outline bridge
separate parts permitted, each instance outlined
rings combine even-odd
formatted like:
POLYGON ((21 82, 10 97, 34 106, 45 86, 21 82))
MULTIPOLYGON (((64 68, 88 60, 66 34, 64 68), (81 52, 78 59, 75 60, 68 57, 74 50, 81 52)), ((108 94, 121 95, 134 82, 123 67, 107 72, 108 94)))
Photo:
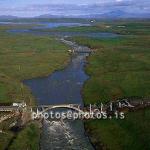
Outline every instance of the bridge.
POLYGON ((17 106, 0 106, 0 112, 14 112, 19 111, 19 107, 17 106))
POLYGON ((26 109, 30 109, 32 111, 34 109, 42 109, 43 112, 45 112, 49 110, 60 108, 65 108, 74 110, 78 112, 84 112, 80 109, 80 105, 78 104, 59 104, 57 105, 45 105, 31 106, 26 107, 14 106, 0 106, 0 112, 15 112, 22 111, 26 109))
POLYGON ((80 113, 84 113, 83 112, 80 108, 80 105, 76 104, 61 104, 59 105, 44 105, 32 106, 28 106, 22 107, 18 105, 19 106, 0 106, 0 112, 3 112, 4 114, 4 115, 0 116, 0 123, 15 116, 19 116, 20 115, 22 119, 22 121, 27 120, 29 121, 31 118, 32 111, 33 112, 35 111, 32 109, 36 109, 37 112, 40 108, 41 110, 41 112, 44 113, 50 110, 56 109, 59 108, 65 108, 70 109, 76 111, 80 113), (7 113, 9 114, 7 115, 5 115, 5 111, 7 113), (28 119, 27 117, 28 114, 28 119))
POLYGON ((72 51, 78 53, 91 53, 93 51, 89 48, 84 46, 75 46, 72 51))
POLYGON ((89 48, 85 46, 80 46, 74 42, 65 40, 66 39, 61 39, 62 42, 70 46, 71 47, 72 47, 71 51, 70 49, 69 52, 76 53, 90 53, 94 51, 89 48))
MULTIPOLYGON (((60 108, 65 108, 74 110, 78 112, 82 113, 84 112, 80 109, 81 105, 79 104, 62 104, 50 105, 46 105, 30 106, 24 105, 24 106, 19 104, 18 106, 0 106, 0 112, 14 112, 12 113, 17 112, 27 111, 29 112, 33 110, 34 109, 40 109, 44 112, 46 112, 46 111, 55 109, 60 108)), ((150 105, 150 101, 138 101, 128 102, 128 100, 121 100, 123 101, 112 102, 116 104, 120 103, 123 107, 133 108, 134 109, 149 107, 150 105), (131 107, 132 106, 134 107, 131 107)), ((107 106, 106 107, 110 105, 110 103, 109 103, 105 105, 107 106)), ((116 105, 117 109, 119 106, 116 105)))
POLYGON ((78 104, 61 104, 57 105, 46 105, 32 106, 30 107, 31 111, 36 108, 37 109, 42 109, 42 112, 44 112, 55 109, 60 108, 65 108, 73 110, 78 112, 82 113, 84 112, 80 109, 80 105, 78 104))
MULTIPOLYGON (((37 112, 40 108, 42 113, 46 112, 50 110, 62 108, 65 108, 73 110, 78 112, 82 114, 84 114, 84 111, 80 109, 80 106, 82 105, 76 104, 60 104, 56 105, 46 105, 30 106, 26 106, 22 107, 18 105, 19 106, 0 106, 0 112, 6 113, 4 112, 10 112, 10 114, 6 115, 5 114, 1 116, 0 117, 0 124, 3 121, 13 117, 16 115, 21 115, 23 119, 24 118, 26 118, 24 117, 28 114, 30 115, 33 111, 34 113, 33 109, 36 109, 37 112)), ((150 101, 137 101, 129 103, 127 100, 122 100, 124 101, 120 101, 120 103, 123 107, 122 109, 127 107, 128 108, 131 110, 135 110, 142 109, 149 107, 150 107, 150 101)), ((104 109, 108 109, 107 108, 109 105, 108 103, 104 109)), ((115 111, 117 108, 119 111, 119 107, 117 104, 116 107, 115 111)))

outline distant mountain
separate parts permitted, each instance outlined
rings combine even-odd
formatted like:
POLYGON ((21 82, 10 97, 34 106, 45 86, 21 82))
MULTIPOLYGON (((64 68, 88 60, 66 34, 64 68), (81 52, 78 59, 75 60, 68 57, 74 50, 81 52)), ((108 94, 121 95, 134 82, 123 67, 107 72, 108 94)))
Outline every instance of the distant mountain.
POLYGON ((117 11, 113 11, 101 14, 97 14, 85 15, 76 15, 78 16, 70 15, 67 16, 63 15, 51 15, 49 14, 41 15, 34 18, 93 18, 112 19, 119 18, 117 19, 122 18, 150 18, 150 13, 131 13, 125 12, 121 10, 115 10, 117 11))
POLYGON ((150 18, 150 13, 129 13, 119 10, 115 11, 114 11, 102 14, 97 17, 101 18, 150 18))
POLYGON ((93 18, 93 15, 55 15, 46 14, 42 15, 34 17, 35 18, 53 18, 51 19, 56 18, 93 18))
POLYGON ((43 15, 42 15, 34 17, 35 18, 65 18, 63 17, 67 18, 63 15, 55 15, 45 14, 43 15))
MULTIPOLYGON (((112 11, 105 13, 101 14, 97 14, 83 15, 56 15, 46 14, 34 17, 32 18, 53 18, 51 19, 56 18, 56 19, 59 18, 84 18, 91 19, 89 18, 105 19, 119 19, 124 18, 122 19, 127 18, 150 18, 150 13, 130 13, 120 10, 115 10, 117 11, 112 11)), ((8 15, 2 15, 1 17, 0 15, 0 20, 10 20, 20 18, 20 17, 8 15)))
POLYGON ((0 15, 0 19, 15 19, 19 17, 15 16, 7 15, 2 15, 1 17, 0 15))
POLYGON ((125 12, 118 10, 116 11, 112 11, 107 13, 101 14, 100 13, 99 18, 119 18, 123 17, 127 15, 125 12))
POLYGON ((90 18, 99 17, 99 15, 56 15, 44 14, 46 15, 41 15, 33 18, 53 18, 51 19, 55 18, 59 18, 57 19, 62 18, 90 18))

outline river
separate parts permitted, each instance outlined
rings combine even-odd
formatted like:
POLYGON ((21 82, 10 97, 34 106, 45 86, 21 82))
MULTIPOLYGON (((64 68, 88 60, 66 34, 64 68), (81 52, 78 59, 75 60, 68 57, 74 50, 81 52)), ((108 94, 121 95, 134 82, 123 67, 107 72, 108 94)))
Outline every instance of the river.
MULTIPOLYGON (((83 105, 82 97, 81 92, 84 82, 89 78, 85 73, 84 71, 84 67, 86 63, 86 57, 90 54, 86 53, 74 53, 71 58, 71 60, 67 67, 63 70, 59 71, 57 71, 47 77, 33 79, 24 81, 24 85, 25 84, 31 88, 32 92, 37 99, 39 105, 40 104, 79 104, 83 105)), ((40 144, 41 146, 41 150, 56 150, 54 149, 63 150, 93 150, 93 148, 86 134, 85 135, 84 125, 82 121, 80 120, 73 121, 69 120, 59 121, 50 120, 45 120, 43 125, 40 144)), ((90 50, 86 47, 79 46, 76 44, 69 42, 66 41, 66 43, 70 43, 71 47, 76 50, 79 49, 86 50, 90 50)))
MULTIPOLYGON (((77 52, 72 54, 70 63, 68 65, 64 70, 57 71, 47 77, 36 78, 24 81, 24 84, 28 86, 31 90, 34 96, 36 97, 38 104, 81 104, 83 107, 83 102, 81 92, 84 82, 90 77, 85 73, 84 68, 86 64, 86 57, 89 56, 89 53, 81 53, 77 52)), ((40 143, 41 150, 92 150, 94 149, 87 136, 84 129, 84 125, 83 121, 79 120, 74 121, 68 120, 44 120, 43 125, 40 143)), ((117 35, 110 33, 89 33, 85 32, 87 33, 82 33, 82 35, 87 36, 96 37, 105 37, 109 38, 112 37, 116 37, 117 35)), ((72 49, 76 50, 89 51, 90 49, 86 47, 78 45, 70 41, 61 40, 66 43, 70 45, 72 49)), ((44 33, 36 31, 22 30, 15 29, 17 30, 9 30, 9 32, 14 33, 28 33, 41 34, 45 34, 49 35, 50 33, 44 33)), ((80 35, 81 33, 61 32, 55 34, 59 37, 80 35)), ((58 26, 58 24, 52 24, 54 25, 47 24, 44 28, 48 28, 48 27, 52 28, 58 26)), ((81 24, 70 24, 70 26, 77 26, 81 26, 81 24)), ((63 25, 69 26, 63 23, 63 25)))

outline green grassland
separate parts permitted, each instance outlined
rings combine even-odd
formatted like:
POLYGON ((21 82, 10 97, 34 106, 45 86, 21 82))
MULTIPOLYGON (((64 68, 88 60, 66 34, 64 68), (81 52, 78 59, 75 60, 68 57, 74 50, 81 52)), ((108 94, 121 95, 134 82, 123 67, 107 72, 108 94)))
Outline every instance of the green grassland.
MULTIPOLYGON (((37 30, 40 30, 44 32, 81 32, 79 33, 86 32, 95 32, 100 31, 100 28, 96 26, 86 26, 88 27, 82 26, 78 26, 80 27, 59 27, 52 29, 37 29, 37 30)), ((36 29, 31 29, 32 30, 36 30, 36 29)))
POLYGON ((90 136, 92 141, 94 144, 97 150, 101 149, 118 150, 149 150, 150 146, 150 132, 149 128, 150 124, 150 109, 146 109, 148 110, 142 110, 135 112, 130 113, 126 115, 126 119, 122 120, 101 120, 87 121, 85 125, 86 129, 90 136))
POLYGON ((13 136, 14 135, 10 132, 6 132, 8 133, 0 133, 0 150, 4 150, 8 147, 6 146, 10 144, 9 143, 11 140, 13 136))
MULTIPOLYGON (((141 22, 128 22, 116 22, 112 23, 108 22, 104 24, 97 24, 101 31, 107 31, 127 35, 116 38, 98 39, 87 38, 83 37, 76 37, 72 39, 80 44, 85 45, 95 50, 95 53, 91 54, 88 59, 88 63, 86 67, 86 71, 91 77, 84 86, 83 93, 84 101, 85 105, 98 103, 103 102, 107 102, 111 100, 116 100, 120 98, 129 97, 146 97, 150 98, 150 45, 149 47, 150 39, 150 34, 149 21, 141 22), (126 27, 118 30, 117 26, 121 24, 125 25, 126 27), (111 28, 106 30, 106 25, 111 24, 111 28)), ((146 109, 133 112, 127 113, 125 120, 95 120, 85 122, 86 128, 97 150, 101 149, 120 150, 146 150, 150 149, 150 129, 149 131, 150 123, 150 109, 146 109)))
MULTIPOLYGON (((149 35, 150 33, 149 29, 150 23, 150 21, 146 20, 124 20, 108 21, 96 20, 95 22, 91 24, 93 26, 88 26, 70 27, 58 27, 54 29, 41 29, 42 31, 49 32, 47 31, 52 32, 50 31, 55 32, 81 32, 79 33, 88 32, 111 32, 120 34, 129 35, 140 35, 144 34, 145 35, 149 35)), ((86 20, 84 23, 90 23, 90 21, 88 20, 86 20), (87 21, 89 22, 85 22, 87 21)))
POLYGON ((34 123, 33 123, 29 125, 24 129, 17 135, 16 140, 15 138, 12 144, 9 148, 9 150, 28 150, 26 149, 31 150, 39 150, 39 146, 40 130, 38 124, 34 123))
MULTIPOLYGON (((25 100, 27 103, 31 103, 32 105, 32 99, 33 99, 29 91, 21 82, 22 80, 32 78, 34 77, 45 76, 49 74, 55 70, 63 67, 68 63, 69 57, 68 53, 67 52, 68 47, 53 38, 44 36, 37 36, 24 34, 18 35, 12 35, 5 32, 6 29, 10 29, 7 27, 0 26, 0 94, 0 102, 12 102, 21 100, 25 100)), ((13 27, 14 26, 9 27, 12 29, 13 27)))
POLYGON ((150 64, 149 57, 150 59, 149 46, 149 41, 147 36, 139 37, 131 37, 108 39, 94 39, 80 38, 76 38, 76 41, 81 44, 84 44, 96 50, 96 52, 89 57, 88 60, 89 62, 86 68, 87 73, 91 76, 84 88, 84 93, 85 104, 94 103, 100 101, 107 102, 105 101, 115 100, 118 98, 137 96, 137 97, 141 97, 145 96, 146 97, 150 96, 150 67, 149 69, 150 64))
MULTIPOLYGON (((10 26, 0 26, 0 103, 9 103, 23 101, 27 102, 28 105, 32 105, 36 103, 36 102, 29 89, 21 83, 25 79, 43 76, 46 76, 58 69, 62 69, 67 64, 69 60, 69 56, 67 51, 68 47, 55 39, 47 36, 36 36, 28 34, 11 34, 6 32, 6 30, 20 28, 30 28, 31 26, 10 26)), ((23 129, 18 135, 16 139, 12 144, 9 149, 14 150, 20 150, 26 149, 31 150, 38 149, 39 145, 38 146, 39 138, 39 130, 36 125, 31 125, 33 126, 28 126, 23 129)), ((8 129, 3 129, 3 126, 9 126, 9 121, 4 122, 6 123, 0 125, 0 130, 2 129, 7 133, 0 133, 0 150, 4 150, 14 136, 13 133, 9 132, 8 129)))
MULTIPOLYGON (((34 122, 27 125, 27 126, 22 129, 21 130, 21 131, 16 134, 13 134, 13 133, 9 131, 9 132, 0 133, 1 138, 0 139, 0 150, 6 150, 4 149, 13 150, 39 150, 39 142, 40 136, 41 130, 40 132, 39 124, 36 122, 34 122)), ((5 123, 3 126, 6 126, 4 127, 5 129, 8 123, 6 120, 5 123)))

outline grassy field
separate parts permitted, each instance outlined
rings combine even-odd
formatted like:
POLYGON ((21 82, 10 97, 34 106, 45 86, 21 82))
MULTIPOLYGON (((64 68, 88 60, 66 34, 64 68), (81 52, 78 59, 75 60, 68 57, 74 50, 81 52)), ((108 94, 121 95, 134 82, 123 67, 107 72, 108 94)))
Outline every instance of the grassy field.
MULTIPOLYGON (((144 34, 145 35, 149 35, 150 33, 149 29, 150 23, 150 21, 144 20, 124 20, 108 21, 96 20, 93 24, 92 22, 92 26, 88 26, 70 27, 58 27, 54 29, 42 29, 42 31, 49 32, 47 31, 52 32, 50 31, 55 32, 77 32, 81 33, 86 32, 111 32, 120 34, 129 35, 140 35, 144 34)), ((85 23, 90 23, 90 21, 86 20, 85 19, 85 23), (89 22, 86 22, 87 21, 89 22)))
MULTIPOLYGON (((129 97, 150 97, 150 52, 149 54, 150 46, 149 47, 150 40, 150 36, 149 34, 150 30, 149 26, 150 22, 128 22, 117 22, 113 23, 97 24, 97 28, 101 31, 106 31, 127 35, 116 38, 106 39, 92 39, 88 38, 80 37, 73 38, 73 40, 80 44, 90 47, 97 51, 88 58, 88 63, 86 67, 86 71, 91 77, 86 83, 83 90, 83 94, 85 105, 106 102, 120 98, 129 97), (122 24, 126 27, 118 30, 118 26, 122 24), (112 26, 106 30, 106 24, 112 26)), ((113 150, 146 150, 150 149, 150 129, 149 131, 150 123, 150 109, 146 109, 126 114, 126 120, 103 120, 87 121, 85 124, 92 141, 95 145, 97 150, 101 149, 101 148, 113 150)))
POLYGON ((76 41, 81 44, 84 44, 96 50, 96 53, 92 54, 88 60, 89 62, 86 68, 87 73, 91 76, 90 81, 89 79, 84 89, 84 93, 85 104, 94 103, 100 101, 107 102, 105 101, 116 100, 117 98, 130 97, 135 96, 140 97, 144 96, 146 97, 150 96, 150 72, 149 68, 150 64, 149 57, 150 59, 149 48, 149 43, 148 36, 138 37, 131 37, 108 39, 102 40, 104 39, 97 39, 77 38, 76 41))
MULTIPOLYGON (((68 63, 69 59, 69 55, 67 51, 69 48, 65 45, 61 43, 53 38, 46 36, 37 36, 26 34, 10 34, 5 31, 9 29, 24 28, 30 28, 30 26, 25 27, 17 26, 0 26, 0 103, 9 103, 23 101, 27 102, 28 105, 32 105, 36 102, 29 89, 22 84, 22 81, 25 79, 48 75, 54 71, 63 68, 68 63)), ((39 134, 39 129, 34 125, 30 126, 27 126, 23 131, 19 133, 16 139, 10 148, 10 150, 32 149, 32 150, 36 149, 37 150, 39 146, 38 143, 39 137, 38 132, 39 134)), ((4 150, 13 136, 13 134, 6 129, 3 130, 7 133, 0 133, 1 138, 0 139, 0 150, 4 150)), ((9 121, 5 125, 9 126, 9 121)))
POLYGON ((0 150, 4 150, 8 147, 6 146, 9 145, 9 143, 11 140, 13 136, 14 135, 10 132, 6 132, 8 133, 0 133, 0 138, 1 136, 0 141, 0 150))
POLYGON ((9 150, 38 150, 40 149, 39 146, 40 131, 39 126, 35 123, 31 123, 33 124, 28 125, 26 128, 21 131, 13 142, 11 146, 10 145, 9 150))
MULTIPOLYGON (((5 32, 6 29, 9 29, 9 27, 4 27, 0 26, 0 94, 0 102, 11 102, 23 100, 27 102, 28 104, 33 102, 32 99, 33 99, 28 89, 22 85, 21 81, 25 79, 33 78, 34 77, 45 76, 49 74, 55 70, 63 67, 68 63, 69 57, 68 52, 67 54, 68 47, 53 38, 48 37, 44 36, 38 36, 22 34, 20 35, 13 35, 6 33, 5 32)), ((10 27, 11 29, 14 27, 10 27)))
POLYGON ((150 142, 149 144, 150 138, 150 132, 149 128, 150 124, 150 109, 146 109, 148 110, 142 110, 135 112, 130 113, 126 115, 126 119, 124 120, 98 120, 90 121, 86 122, 85 126, 90 135, 91 139, 95 146, 97 150, 101 149, 101 148, 105 149, 114 150, 149 150, 150 148, 150 142))

